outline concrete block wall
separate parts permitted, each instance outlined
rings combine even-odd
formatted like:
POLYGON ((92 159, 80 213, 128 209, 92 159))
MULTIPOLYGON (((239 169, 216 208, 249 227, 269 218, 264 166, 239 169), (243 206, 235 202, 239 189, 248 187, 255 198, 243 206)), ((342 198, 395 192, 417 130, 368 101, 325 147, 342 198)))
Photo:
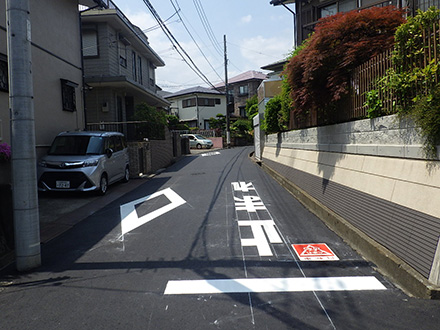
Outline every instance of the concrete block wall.
POLYGON ((426 160, 423 155, 421 138, 415 125, 409 121, 401 121, 395 115, 380 118, 361 120, 354 122, 269 135, 266 137, 261 161, 285 180, 295 185, 362 231, 407 263, 426 279, 430 279, 435 285, 440 285, 439 273, 440 269, 440 253, 437 249, 440 233, 440 160, 426 160), (413 251, 424 251, 421 255, 413 251))

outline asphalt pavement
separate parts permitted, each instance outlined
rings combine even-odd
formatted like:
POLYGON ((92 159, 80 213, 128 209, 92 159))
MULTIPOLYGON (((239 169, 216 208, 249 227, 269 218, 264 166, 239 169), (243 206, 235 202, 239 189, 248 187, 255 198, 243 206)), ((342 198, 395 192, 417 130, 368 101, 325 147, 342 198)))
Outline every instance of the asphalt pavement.
MULTIPOLYGON (((68 209, 66 215, 48 217, 48 224, 66 222, 70 228, 42 245, 43 265, 30 273, 17 273, 10 268, 0 272, 0 328, 9 329, 240 329, 385 329, 436 329, 440 321, 440 301, 414 299, 407 296, 326 226, 248 157, 252 148, 234 148, 188 156, 151 178, 113 186, 104 198, 94 198, 75 210, 68 209)), ((57 200, 59 206, 65 201, 57 200)))

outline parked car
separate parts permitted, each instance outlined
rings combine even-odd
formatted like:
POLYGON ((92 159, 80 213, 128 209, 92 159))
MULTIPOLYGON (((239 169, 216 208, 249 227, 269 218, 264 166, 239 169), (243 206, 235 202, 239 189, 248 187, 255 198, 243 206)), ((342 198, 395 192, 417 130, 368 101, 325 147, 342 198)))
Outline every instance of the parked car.
POLYGON ((213 147, 213 142, 210 140, 206 138, 201 135, 197 134, 184 134, 180 136, 183 137, 189 138, 190 146, 190 148, 198 148, 196 149, 206 148, 208 149, 213 147))
POLYGON ((121 180, 125 182, 129 181, 129 163, 128 148, 124 135, 118 132, 106 132, 76 131, 74 132, 64 132, 57 135, 54 140, 47 155, 42 158, 38 164, 38 189, 41 191, 95 191, 103 196, 107 192, 108 185, 121 180))

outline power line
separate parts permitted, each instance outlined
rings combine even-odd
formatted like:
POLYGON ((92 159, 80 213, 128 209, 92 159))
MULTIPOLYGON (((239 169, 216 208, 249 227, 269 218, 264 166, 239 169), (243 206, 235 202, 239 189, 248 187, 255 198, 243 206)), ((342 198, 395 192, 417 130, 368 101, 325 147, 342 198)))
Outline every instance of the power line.
POLYGON ((152 5, 149 0, 144 0, 145 4, 152 14, 162 29, 165 34, 172 44, 174 48, 179 54, 188 66, 206 83, 212 87, 215 88, 215 87, 197 66, 192 59, 179 43, 171 32, 164 23, 152 5))
MULTIPOLYGON (((185 29, 195 44, 200 52, 215 74, 221 79, 222 79, 221 77, 214 68, 207 58, 202 50, 199 46, 198 44, 187 27, 184 21, 180 15, 179 13, 180 9, 180 6, 179 9, 177 9, 173 1, 174 0, 170 0, 171 3, 176 11, 176 13, 179 17, 185 29)), ((176 2, 177 4, 177 1, 176 2)))
POLYGON ((206 32, 208 37, 213 45, 215 50, 222 56, 223 54, 223 50, 219 45, 218 41, 217 41, 205 12, 202 3, 198 0, 193 0, 196 9, 205 31, 206 32))
POLYGON ((222 59, 223 54, 218 51, 215 46, 216 46, 216 43, 212 43, 211 41, 212 47, 207 46, 203 40, 203 38, 199 35, 197 31, 199 29, 193 28, 195 27, 191 25, 191 19, 188 19, 184 14, 178 2, 178 0, 174 0, 179 8, 181 14, 187 23, 191 28, 193 32, 201 41, 204 47, 210 51, 214 58, 215 58, 219 55, 219 59, 223 60, 222 59), (216 52, 211 51, 213 47, 216 52))

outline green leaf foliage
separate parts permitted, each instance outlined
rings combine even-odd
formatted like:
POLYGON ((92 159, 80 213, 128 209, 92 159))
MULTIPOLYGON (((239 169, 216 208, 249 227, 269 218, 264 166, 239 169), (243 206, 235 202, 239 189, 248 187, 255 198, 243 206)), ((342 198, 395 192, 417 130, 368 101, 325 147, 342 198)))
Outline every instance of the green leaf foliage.
POLYGON ((281 96, 276 96, 269 100, 266 105, 265 112, 265 117, 263 121, 262 126, 263 130, 268 134, 280 132, 281 128, 279 124, 279 116, 281 111, 282 105, 282 100, 281 96))
POLYGON ((133 120, 138 121, 145 122, 137 125, 136 135, 137 139, 141 140, 145 138, 154 139, 164 139, 164 130, 167 123, 166 113, 151 106, 145 103, 141 103, 137 105, 133 120))
POLYGON ((382 7, 375 7, 359 11, 352 11, 338 14, 321 19, 316 26, 315 31, 297 55, 292 57, 286 68, 286 74, 290 88, 294 115, 299 116, 313 110, 323 113, 337 109, 339 104, 348 96, 350 75, 354 68, 387 49, 391 48, 394 42, 394 34, 398 26, 404 22, 403 11, 392 6, 382 7))
POLYGON ((436 146, 440 144, 440 103, 439 64, 435 58, 427 63, 425 56, 429 49, 433 53, 440 53, 439 36, 435 35, 437 42, 429 44, 425 37, 431 35, 431 31, 434 24, 439 22, 440 10, 433 7, 424 12, 419 10, 416 16, 408 18, 408 21, 397 29, 395 38, 396 42, 392 56, 393 68, 388 71, 384 81, 384 86, 396 92, 397 111, 400 116, 406 116, 412 118, 421 131, 424 142, 425 157, 434 158, 438 155, 436 146))

